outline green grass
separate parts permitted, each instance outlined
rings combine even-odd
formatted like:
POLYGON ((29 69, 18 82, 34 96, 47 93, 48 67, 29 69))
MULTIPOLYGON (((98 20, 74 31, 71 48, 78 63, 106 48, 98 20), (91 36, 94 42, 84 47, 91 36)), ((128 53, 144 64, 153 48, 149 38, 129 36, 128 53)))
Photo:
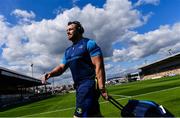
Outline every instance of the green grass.
MULTIPOLYGON (((116 95, 122 95, 129 96, 134 99, 143 100, 151 100, 163 105, 177 117, 180 116, 180 110, 179 112, 180 106, 179 107, 180 101, 180 95, 179 97, 180 89, 180 76, 177 76, 173 77, 168 77, 159 79, 151 80, 139 81, 126 84, 110 86, 109 85, 108 90, 109 94, 116 95)), ((26 117, 24 116, 33 117, 72 117, 74 111, 75 101, 75 94, 72 93, 60 96, 55 96, 45 100, 43 100, 29 104, 28 104, 10 109, 5 110, 0 112, 0 117, 26 117)), ((104 101, 102 98, 100 99, 101 111, 105 117, 119 117, 121 112, 110 103, 104 101)), ((129 98, 123 98, 122 100, 120 96, 114 96, 114 98, 118 99, 118 101, 124 105, 127 103, 129 98)))

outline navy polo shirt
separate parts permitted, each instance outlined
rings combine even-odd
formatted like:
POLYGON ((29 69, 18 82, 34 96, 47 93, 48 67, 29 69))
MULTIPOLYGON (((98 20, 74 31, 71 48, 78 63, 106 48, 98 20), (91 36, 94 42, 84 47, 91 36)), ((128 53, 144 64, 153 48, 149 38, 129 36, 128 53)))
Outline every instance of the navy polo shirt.
POLYGON ((65 50, 64 56, 61 62, 61 63, 66 65, 70 68, 74 82, 76 83, 74 84, 80 84, 82 80, 95 78, 95 68, 93 64, 92 65, 91 57, 98 56, 98 55, 101 56, 102 54, 100 47, 98 46, 94 40, 86 38, 82 38, 82 39, 75 43, 72 43, 74 44, 65 50))

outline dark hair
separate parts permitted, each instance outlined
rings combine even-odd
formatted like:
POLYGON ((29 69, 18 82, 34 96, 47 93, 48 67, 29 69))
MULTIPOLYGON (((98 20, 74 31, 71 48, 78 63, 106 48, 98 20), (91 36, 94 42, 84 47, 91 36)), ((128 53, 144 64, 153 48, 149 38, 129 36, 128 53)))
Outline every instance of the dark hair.
POLYGON ((77 26, 77 28, 80 34, 83 34, 84 33, 84 29, 79 21, 73 21, 71 22, 72 21, 68 22, 68 26, 72 24, 76 24, 77 26))

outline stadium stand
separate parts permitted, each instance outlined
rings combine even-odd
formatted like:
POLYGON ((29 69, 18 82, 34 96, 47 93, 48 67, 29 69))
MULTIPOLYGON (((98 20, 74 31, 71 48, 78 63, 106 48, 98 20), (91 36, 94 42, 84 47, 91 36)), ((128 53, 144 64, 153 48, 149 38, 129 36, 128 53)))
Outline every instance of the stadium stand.
POLYGON ((139 69, 141 70, 141 74, 140 74, 142 79, 154 79, 163 77, 168 76, 172 76, 179 75, 180 73, 180 53, 176 53, 176 54, 169 56, 165 58, 149 64, 141 67, 139 69))
POLYGON ((140 72, 135 72, 133 73, 128 73, 127 72, 126 77, 129 83, 130 82, 136 81, 141 79, 139 73, 140 72))
MULTIPOLYGON (((8 106, 15 104, 24 102, 36 99, 40 99, 39 98, 47 95, 48 94, 47 92, 43 93, 41 93, 37 92, 38 88, 38 86, 42 86, 41 80, 28 76, 24 75, 8 69, 1 67, 0 68, 0 108, 8 106)), ((46 85, 42 85, 44 86, 46 85)), ((43 87, 45 88, 47 87, 43 87)))

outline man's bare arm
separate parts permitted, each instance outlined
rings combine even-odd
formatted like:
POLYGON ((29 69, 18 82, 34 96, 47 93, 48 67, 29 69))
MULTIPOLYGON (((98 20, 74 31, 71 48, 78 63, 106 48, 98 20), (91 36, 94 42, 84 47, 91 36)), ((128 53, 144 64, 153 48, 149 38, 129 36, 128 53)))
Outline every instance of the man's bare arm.
POLYGON ((103 59, 101 56, 96 56, 91 58, 93 63, 95 67, 96 75, 98 82, 99 89, 101 89, 105 88, 105 72, 104 68, 103 59))
POLYGON ((91 57, 92 63, 93 63, 95 67, 96 75, 98 83, 98 86, 101 91, 101 95, 103 96, 103 99, 104 97, 107 101, 108 97, 107 92, 105 86, 105 73, 104 64, 103 57, 101 56, 94 56, 96 57, 91 57))
POLYGON ((61 64, 59 65, 53 69, 53 70, 48 73, 44 74, 46 75, 42 77, 42 83, 46 83, 46 79, 47 80, 51 77, 53 77, 61 75, 67 68, 64 64, 61 64))

